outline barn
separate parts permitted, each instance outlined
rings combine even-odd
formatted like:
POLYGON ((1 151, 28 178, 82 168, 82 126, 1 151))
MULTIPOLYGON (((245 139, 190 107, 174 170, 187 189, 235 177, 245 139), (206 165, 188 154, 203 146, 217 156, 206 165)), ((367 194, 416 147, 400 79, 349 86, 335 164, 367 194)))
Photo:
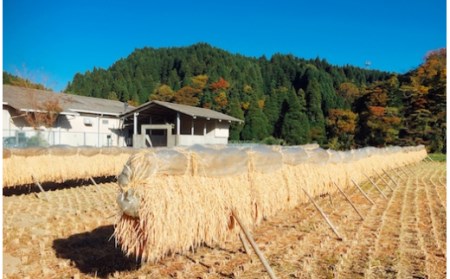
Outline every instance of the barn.
POLYGON ((148 146, 159 147, 188 146, 196 144, 228 144, 229 130, 231 122, 244 123, 241 120, 219 112, 208 109, 160 101, 150 101, 122 115, 124 128, 127 134, 133 134, 133 147, 144 147, 148 146))

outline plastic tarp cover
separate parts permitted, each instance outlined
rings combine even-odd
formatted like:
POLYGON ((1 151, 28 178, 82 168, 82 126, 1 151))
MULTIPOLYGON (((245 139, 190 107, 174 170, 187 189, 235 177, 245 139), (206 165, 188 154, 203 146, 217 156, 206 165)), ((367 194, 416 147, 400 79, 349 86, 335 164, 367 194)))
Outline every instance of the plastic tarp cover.
POLYGON ((155 164, 152 164, 155 168, 154 172, 158 174, 169 175, 181 175, 185 174, 188 168, 189 162, 188 157, 185 153, 172 149, 164 148, 160 148, 162 149, 157 149, 153 152, 148 155, 154 158, 149 158, 149 160, 155 160, 155 164))
POLYGON ((317 149, 307 150, 308 158, 308 163, 323 164, 324 164, 328 163, 329 157, 329 155, 327 151, 321 148, 315 148, 317 149))
POLYGON ((308 155, 304 148, 300 146, 295 146, 291 147, 282 147, 281 150, 283 161, 283 163, 294 166, 299 164, 306 163, 308 160, 308 155))
POLYGON ((195 145, 188 149, 188 150, 196 155, 194 157, 197 164, 197 173, 201 176, 212 177, 229 176, 247 173, 248 169, 248 154, 242 149, 233 147, 219 148, 213 148, 197 145, 195 145))
POLYGON ((270 147, 260 145, 252 147, 249 151, 252 157, 253 166, 255 171, 258 172, 267 173, 276 171, 282 168, 283 160, 281 152, 277 151, 270 147))

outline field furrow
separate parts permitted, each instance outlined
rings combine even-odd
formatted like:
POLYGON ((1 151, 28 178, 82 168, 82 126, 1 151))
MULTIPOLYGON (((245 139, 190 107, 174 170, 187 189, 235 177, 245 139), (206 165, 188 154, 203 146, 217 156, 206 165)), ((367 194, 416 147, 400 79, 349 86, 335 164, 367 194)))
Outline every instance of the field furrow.
POLYGON ((416 213, 418 221, 417 225, 419 233, 418 240, 419 238, 419 243, 425 253, 425 263, 428 276, 432 278, 445 278, 445 274, 442 274, 442 266, 445 265, 445 255, 440 248, 434 229, 430 211, 429 200, 425 188, 426 184, 421 183, 421 179, 417 178, 415 182, 417 191, 415 202, 416 208, 416 213))
POLYGON ((347 251, 343 256, 343 260, 339 264, 337 268, 339 278, 360 278, 364 277, 365 271, 368 267, 369 252, 372 248, 379 232, 379 224, 381 220, 381 216, 384 211, 387 204, 386 200, 382 199, 381 196, 372 189, 372 199, 375 203, 366 214, 365 218, 355 234, 349 239, 349 247, 347 251))
MULTIPOLYGON (((389 199, 384 199, 369 182, 362 183, 363 189, 376 204, 371 204, 352 184, 343 190, 364 217, 363 221, 339 192, 314 199, 343 237, 342 241, 337 238, 315 207, 308 201, 293 209, 281 212, 265 220, 251 232, 258 246, 279 278, 446 278, 446 164, 435 162, 423 162, 417 165, 387 171, 391 178, 380 172, 384 180, 377 175, 371 177, 389 199), (397 187, 390 179, 397 181, 397 187)), ((238 237, 231 237, 223 247, 210 247, 205 245, 183 254, 175 253, 162 260, 153 263, 141 264, 134 259, 126 257, 115 245, 114 240, 109 240, 114 230, 112 225, 117 211, 115 202, 117 190, 115 183, 108 183, 97 186, 89 185, 50 191, 46 194, 48 200, 44 200, 41 193, 3 196, 3 234, 4 278, 237 278, 269 278, 254 252, 246 254, 238 237)))
POLYGON ((417 189, 416 184, 411 181, 413 180, 409 180, 405 183, 406 187, 402 202, 402 210, 400 218, 401 225, 400 230, 400 245, 397 253, 398 259, 395 268, 397 272, 397 278, 404 278, 410 276, 420 278, 425 278, 427 273, 424 259, 426 259, 425 251, 421 247, 419 237, 418 223, 416 202, 417 198, 417 189))
POLYGON ((401 225, 400 222, 402 210, 402 202, 404 198, 405 189, 405 185, 401 185, 395 189, 390 198, 387 206, 385 210, 382 214, 379 232, 369 258, 369 266, 365 272, 365 278, 394 278, 397 272, 394 267, 396 259, 396 255, 391 252, 398 249, 400 243, 398 227, 401 225))

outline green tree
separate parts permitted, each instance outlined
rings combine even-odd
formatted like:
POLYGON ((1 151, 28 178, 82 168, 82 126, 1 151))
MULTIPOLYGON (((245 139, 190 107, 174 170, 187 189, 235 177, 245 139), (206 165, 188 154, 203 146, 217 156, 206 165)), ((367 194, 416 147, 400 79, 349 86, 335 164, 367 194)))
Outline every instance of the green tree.
MULTIPOLYGON (((241 108, 241 104, 240 104, 238 99, 237 98, 233 98, 230 102, 230 108, 229 115, 239 119, 244 120, 244 113, 241 108)), ((243 124, 242 123, 232 122, 230 125, 230 132, 229 139, 235 141, 240 140, 240 134, 243 128, 243 124)))
POLYGON ((310 128, 308 118, 305 112, 306 108, 301 106, 301 103, 295 93, 292 90, 288 95, 288 99, 283 103, 283 107, 285 107, 286 113, 282 125, 281 133, 281 137, 289 144, 294 145, 305 144, 309 142, 309 132, 310 128))
POLYGON ((269 136, 268 127, 268 122, 267 118, 260 107, 256 98, 252 98, 249 108, 245 116, 245 123, 241 133, 241 138, 244 140, 256 141, 260 141, 269 136))
POLYGON ((308 117, 310 125, 310 134, 311 140, 319 143, 320 144, 324 143, 326 138, 325 129, 325 121, 324 114, 321 107, 322 99, 320 91, 320 87, 318 81, 313 77, 309 82, 305 92, 306 96, 307 105, 308 111, 308 117))

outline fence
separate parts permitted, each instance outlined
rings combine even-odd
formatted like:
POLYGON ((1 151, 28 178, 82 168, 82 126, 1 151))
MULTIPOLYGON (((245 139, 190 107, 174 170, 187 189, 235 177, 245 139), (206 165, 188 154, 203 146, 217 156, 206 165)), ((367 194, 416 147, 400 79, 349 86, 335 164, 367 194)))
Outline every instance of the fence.
POLYGON ((118 146, 120 142, 119 135, 112 133, 82 132, 71 132, 58 130, 48 131, 23 130, 3 129, 3 148, 12 148, 35 147, 39 146, 42 147, 58 145, 81 146, 93 146, 97 147, 118 146))

